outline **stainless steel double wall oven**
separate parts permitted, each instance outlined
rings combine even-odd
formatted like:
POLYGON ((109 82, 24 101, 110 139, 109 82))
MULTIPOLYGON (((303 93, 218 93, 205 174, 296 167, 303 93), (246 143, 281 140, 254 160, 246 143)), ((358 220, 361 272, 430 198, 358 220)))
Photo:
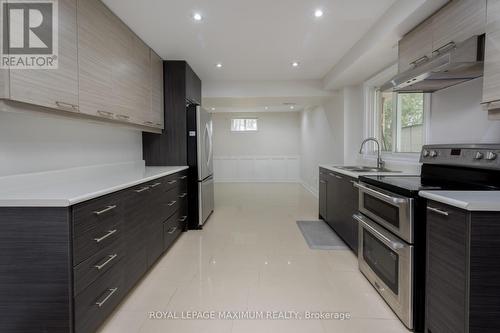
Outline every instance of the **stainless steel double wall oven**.
POLYGON ((500 145, 470 144, 472 145, 431 145, 423 147, 420 160, 423 164, 420 176, 374 176, 360 177, 359 186, 359 213, 354 217, 359 223, 359 237, 358 257, 360 269, 371 283, 408 328, 420 332, 424 330, 425 318, 426 233, 426 200, 417 195, 420 190, 449 190, 472 191, 500 190, 500 182, 494 170, 500 170, 500 145))

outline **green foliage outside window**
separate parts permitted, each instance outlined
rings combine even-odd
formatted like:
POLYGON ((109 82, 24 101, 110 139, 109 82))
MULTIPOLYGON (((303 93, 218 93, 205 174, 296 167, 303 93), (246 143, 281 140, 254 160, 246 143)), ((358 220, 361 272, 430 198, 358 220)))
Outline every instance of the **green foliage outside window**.
POLYGON ((392 93, 382 93, 382 103, 381 126, 382 148, 383 151, 392 151, 393 147, 393 97, 392 93))
POLYGON ((380 92, 379 97, 379 103, 380 111, 378 121, 379 127, 378 132, 381 139, 382 150, 390 152, 418 152, 421 148, 423 136, 424 110, 424 97, 423 93, 402 93, 380 92), (396 125, 400 127, 396 131, 396 125))
POLYGON ((408 93, 406 94, 399 94, 398 97, 399 97, 398 102, 401 109, 401 126, 406 127, 418 125, 422 125, 424 112, 423 111, 423 101, 424 101, 422 93, 408 93))

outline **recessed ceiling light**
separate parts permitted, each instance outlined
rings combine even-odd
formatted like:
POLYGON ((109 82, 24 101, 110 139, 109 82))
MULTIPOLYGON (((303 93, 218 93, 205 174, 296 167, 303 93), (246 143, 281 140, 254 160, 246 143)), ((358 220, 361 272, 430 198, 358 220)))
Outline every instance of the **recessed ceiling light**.
POLYGON ((290 106, 291 111, 292 110, 295 109, 295 106, 291 105, 293 106, 290 106))
POLYGON ((314 15, 317 19, 318 18, 322 17, 324 13, 323 12, 321 9, 317 9, 316 11, 315 9, 314 15))
POLYGON ((214 111, 217 109, 215 107, 211 107, 211 110, 214 111))
POLYGON ((222 66, 222 63, 217 63, 216 66, 218 68, 222 68, 223 64, 222 66))
POLYGON ((268 110, 270 108, 267 106, 265 106, 265 110, 268 110))
POLYGON ((202 15, 200 13, 196 13, 193 15, 193 19, 196 21, 201 21, 202 19, 202 15))
POLYGON ((292 66, 296 68, 297 67, 299 66, 299 62, 295 61, 296 62, 292 62, 292 66))

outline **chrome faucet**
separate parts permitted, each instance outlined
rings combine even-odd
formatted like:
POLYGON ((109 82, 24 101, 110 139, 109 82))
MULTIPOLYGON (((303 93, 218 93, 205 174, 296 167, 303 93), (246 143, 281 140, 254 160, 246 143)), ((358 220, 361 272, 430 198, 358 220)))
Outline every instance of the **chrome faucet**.
POLYGON ((377 168, 379 169, 383 169, 385 164, 381 157, 380 143, 379 142, 375 137, 369 137, 362 142, 360 147, 359 154, 362 154, 364 145, 368 142, 371 141, 375 142, 377 145, 377 168))

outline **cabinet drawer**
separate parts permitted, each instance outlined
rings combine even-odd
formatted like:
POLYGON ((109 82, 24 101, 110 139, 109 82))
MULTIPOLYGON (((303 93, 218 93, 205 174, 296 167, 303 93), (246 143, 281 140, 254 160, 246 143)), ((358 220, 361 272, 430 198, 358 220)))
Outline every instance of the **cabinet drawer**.
POLYGON ((83 291, 83 290, 96 280, 102 276, 108 271, 116 266, 123 259, 124 255, 123 245, 122 241, 117 239, 110 245, 84 261, 74 268, 74 292, 76 296, 83 291))
POLYGON ((82 235, 77 236, 74 240, 73 250, 74 256, 74 266, 79 264, 96 253, 110 246, 122 237, 122 225, 120 221, 115 224, 111 224, 92 229, 92 230, 82 235))
POLYGON ((73 264, 76 265, 110 244, 118 235, 122 225, 123 219, 123 206, 120 194, 114 194, 76 205, 73 210, 73 228, 74 250, 75 259, 73 264))
POLYGON ((188 194, 187 189, 183 190, 178 189, 180 190, 177 192, 177 196, 179 203, 179 209, 181 209, 185 206, 187 209, 188 199, 188 194))
POLYGON ((163 222, 178 210, 181 202, 185 198, 179 198, 179 193, 177 187, 166 192, 160 194, 160 196, 154 199, 155 205, 157 206, 153 213, 154 215, 153 220, 163 222))
POLYGON ((164 250, 167 250, 171 246, 181 233, 187 220, 187 215, 181 215, 181 212, 178 212, 172 216, 165 222, 163 226, 164 228, 163 233, 164 231, 164 250))
POLYGON ((188 181, 188 174, 187 170, 184 171, 177 174, 178 186, 179 190, 182 191, 187 191, 188 181))
POLYGON ((94 332, 119 303, 125 294, 123 269, 122 265, 115 265, 115 267, 109 270, 101 277, 92 284, 79 295, 75 299, 74 303, 75 309, 75 333, 87 333, 94 332))
POLYGON ((165 183, 166 184, 165 187, 166 190, 170 190, 178 187, 182 182, 183 181, 178 174, 174 174, 163 178, 162 179, 165 183))

